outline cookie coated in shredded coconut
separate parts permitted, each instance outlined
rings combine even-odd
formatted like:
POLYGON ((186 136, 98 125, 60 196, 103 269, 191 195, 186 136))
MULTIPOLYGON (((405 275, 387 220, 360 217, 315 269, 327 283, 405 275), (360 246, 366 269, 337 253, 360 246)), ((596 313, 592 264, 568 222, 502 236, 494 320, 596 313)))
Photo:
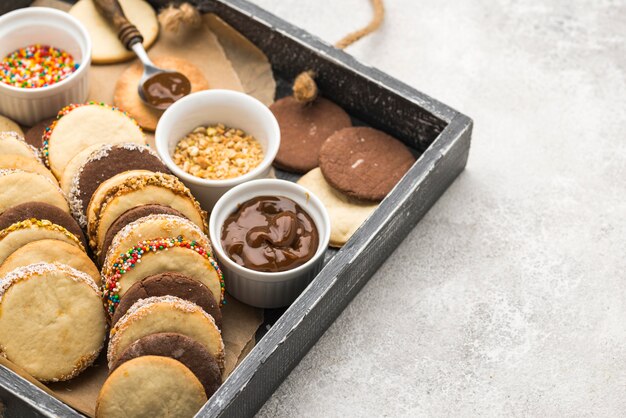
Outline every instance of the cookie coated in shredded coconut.
POLYGON ((14 139, 22 143, 28 147, 33 153, 38 160, 41 161, 41 154, 40 150, 26 142, 23 136, 18 133, 14 131, 2 131, 0 134, 0 141, 5 139, 10 138, 14 139))
POLYGON ((58 183, 56 183, 50 178, 39 173, 31 172, 20 169, 0 169, 0 177, 14 174, 19 173, 23 173, 35 175, 39 176, 43 178, 48 182, 67 200, 67 196, 59 186, 58 183))

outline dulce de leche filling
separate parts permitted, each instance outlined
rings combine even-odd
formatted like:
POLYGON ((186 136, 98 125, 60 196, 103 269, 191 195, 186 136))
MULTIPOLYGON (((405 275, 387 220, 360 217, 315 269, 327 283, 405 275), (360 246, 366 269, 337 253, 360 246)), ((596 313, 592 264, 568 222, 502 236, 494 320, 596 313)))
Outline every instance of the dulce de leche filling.
POLYGON ((317 251, 319 240, 319 235, 315 224, 309 215, 295 202, 288 198, 280 196, 260 196, 247 201, 239 206, 238 210, 229 216, 224 222, 221 235, 222 246, 229 257, 239 265, 253 270, 265 272, 279 272, 293 269, 305 263, 313 257, 317 251))

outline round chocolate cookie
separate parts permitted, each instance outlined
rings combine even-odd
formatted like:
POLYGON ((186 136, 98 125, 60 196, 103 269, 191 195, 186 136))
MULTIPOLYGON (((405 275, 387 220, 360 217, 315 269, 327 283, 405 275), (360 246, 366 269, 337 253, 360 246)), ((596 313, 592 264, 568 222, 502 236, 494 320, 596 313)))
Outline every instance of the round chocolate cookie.
POLYGON ((281 138, 280 148, 274 161, 276 167, 289 171, 299 173, 305 173, 318 166, 318 160, 320 148, 325 140, 336 131, 352 125, 349 115, 341 108, 329 100, 319 97, 312 103, 302 104, 290 96, 281 99, 272 104, 270 108, 279 123, 281 138))
POLYGON ((105 260, 107 252, 116 234, 127 225, 143 217, 154 214, 166 214, 178 216, 185 218, 183 214, 176 210, 168 206, 157 204, 148 204, 135 207, 125 212, 114 221, 107 231, 103 244, 102 250, 98 257, 99 266, 103 264, 105 260))
POLYGON ((383 199, 415 162, 415 158, 404 144, 396 139, 380 131, 366 127, 354 127, 341 130, 330 136, 323 144, 320 152, 319 163, 323 176, 330 185, 349 196, 359 199, 371 201, 379 201, 383 199))
POLYGON ((150 297, 171 295, 192 302, 201 307, 204 311, 212 316, 217 327, 221 330, 222 318, 221 312, 219 306, 210 290, 203 283, 176 272, 165 272, 147 277, 132 285, 122 297, 119 304, 116 309, 112 319, 112 327, 127 312, 136 301, 150 297))
POLYGON ((79 238, 84 247, 87 248, 85 236, 77 223, 70 215, 57 207, 47 203, 41 202, 28 202, 11 207, 0 215, 0 231, 15 223, 29 219, 47 220, 57 225, 61 226, 79 238))
POLYGON ((155 153, 151 151, 148 147, 131 143, 110 145, 106 148, 95 151, 82 166, 76 174, 68 197, 73 210, 75 216, 85 216, 91 198, 97 189, 103 182, 120 173, 132 170, 145 170, 155 172, 170 173, 166 166, 155 153))
POLYGON ((204 387, 207 398, 210 398, 214 392, 218 389, 222 382, 220 369, 216 361, 203 345, 189 337, 182 334, 174 333, 155 333, 139 339, 126 348, 114 362, 110 370, 111 373, 122 364, 128 361, 138 357, 150 355, 168 357, 179 361, 187 367, 198 379, 204 387))
POLYGON ((27 143, 32 146, 38 149, 42 148, 43 144, 42 137, 47 127, 51 125, 56 118, 49 118, 41 121, 36 124, 28 130, 25 134, 24 138, 27 143))

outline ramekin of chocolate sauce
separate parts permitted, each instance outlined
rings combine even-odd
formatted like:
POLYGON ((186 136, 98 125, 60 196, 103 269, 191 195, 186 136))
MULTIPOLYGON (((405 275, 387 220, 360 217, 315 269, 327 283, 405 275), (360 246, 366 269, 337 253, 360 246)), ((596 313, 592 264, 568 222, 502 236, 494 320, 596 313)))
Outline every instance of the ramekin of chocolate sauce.
POLYGON ((326 249, 330 238, 330 220, 327 212, 320 200, 305 188, 289 181, 270 179, 248 181, 235 187, 221 197, 213 208, 209 224, 209 231, 215 255, 220 263, 225 276, 226 288, 232 296, 243 302, 256 307, 273 308, 288 306, 306 287, 322 268, 326 249))

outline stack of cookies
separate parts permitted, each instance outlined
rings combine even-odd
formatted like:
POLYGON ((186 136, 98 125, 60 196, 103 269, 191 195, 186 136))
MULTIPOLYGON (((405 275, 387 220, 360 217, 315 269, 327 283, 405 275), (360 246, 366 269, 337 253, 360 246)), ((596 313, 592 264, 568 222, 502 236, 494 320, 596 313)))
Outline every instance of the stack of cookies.
POLYGON ((104 345, 107 320, 101 304, 100 277, 98 270, 86 253, 87 243, 80 227, 70 214, 69 205, 55 178, 41 162, 39 150, 29 145, 18 132, 0 132, 0 353, 40 381, 59 381, 71 379, 93 363, 104 345))

